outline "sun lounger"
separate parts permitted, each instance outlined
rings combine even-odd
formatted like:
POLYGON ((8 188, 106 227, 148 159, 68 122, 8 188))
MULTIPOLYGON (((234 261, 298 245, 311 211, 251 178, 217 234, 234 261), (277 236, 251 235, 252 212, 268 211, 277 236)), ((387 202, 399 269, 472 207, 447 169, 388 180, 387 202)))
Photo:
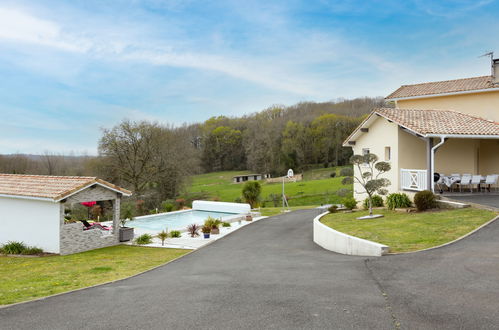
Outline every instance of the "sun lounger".
POLYGON ((98 223, 94 223, 90 224, 87 220, 80 220, 83 224, 85 228, 84 229, 84 230, 97 229, 108 231, 112 228, 111 227, 105 226, 102 225, 98 223))

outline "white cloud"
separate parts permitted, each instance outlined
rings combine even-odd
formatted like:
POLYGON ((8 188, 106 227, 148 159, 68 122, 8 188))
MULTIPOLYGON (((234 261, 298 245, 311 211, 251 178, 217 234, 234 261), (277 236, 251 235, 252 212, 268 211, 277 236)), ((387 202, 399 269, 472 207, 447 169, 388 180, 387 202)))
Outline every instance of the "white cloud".
POLYGON ((0 39, 15 42, 27 43, 57 48, 62 50, 74 52, 83 52, 87 50, 89 46, 85 40, 76 40, 63 35, 60 28, 56 23, 46 20, 40 19, 29 14, 18 10, 5 8, 0 8, 0 39))

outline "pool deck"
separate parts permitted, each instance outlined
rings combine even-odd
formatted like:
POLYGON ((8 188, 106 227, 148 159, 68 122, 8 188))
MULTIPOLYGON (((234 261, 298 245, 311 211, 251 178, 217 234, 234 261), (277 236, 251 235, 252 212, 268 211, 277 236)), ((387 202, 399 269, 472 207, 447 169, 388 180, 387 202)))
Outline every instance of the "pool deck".
MULTIPOLYGON (((231 227, 224 227, 220 226, 220 234, 215 235, 211 234, 209 239, 205 239, 200 230, 199 237, 191 238, 187 232, 181 232, 182 237, 178 238, 167 238, 163 247, 161 243, 161 240, 153 236, 153 244, 142 245, 142 246, 153 247, 175 248, 184 249, 197 249, 204 246, 225 236, 245 226, 262 219, 268 218, 264 216, 259 216, 261 217, 256 217, 251 221, 231 222, 231 227)), ((135 244, 131 241, 125 244, 129 245, 133 245, 135 244)), ((136 232, 135 236, 142 234, 142 232, 136 232)))

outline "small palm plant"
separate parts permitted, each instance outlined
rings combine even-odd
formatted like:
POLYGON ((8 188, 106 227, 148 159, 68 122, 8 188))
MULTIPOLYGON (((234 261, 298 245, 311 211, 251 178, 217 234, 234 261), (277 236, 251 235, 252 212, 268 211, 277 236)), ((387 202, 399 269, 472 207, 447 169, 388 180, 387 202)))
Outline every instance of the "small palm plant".
POLYGON ((159 238, 161 240, 162 244, 163 247, 164 245, 164 243, 166 239, 167 239, 169 235, 168 234, 168 230, 166 229, 157 234, 157 238, 159 238))

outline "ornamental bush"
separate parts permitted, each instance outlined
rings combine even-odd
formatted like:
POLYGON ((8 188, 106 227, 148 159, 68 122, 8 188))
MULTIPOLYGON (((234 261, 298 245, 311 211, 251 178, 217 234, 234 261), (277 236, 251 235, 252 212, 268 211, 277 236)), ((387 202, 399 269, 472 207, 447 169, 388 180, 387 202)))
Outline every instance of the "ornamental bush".
POLYGON ((152 236, 149 234, 143 234, 136 238, 135 243, 141 245, 151 244, 152 242, 152 236))
POLYGON ((386 203, 388 209, 392 210, 396 208, 407 208, 412 206, 412 203, 408 196, 404 193, 392 193, 387 196, 386 203))
MULTIPOLYGON (((372 198, 372 207, 380 207, 384 206, 383 198, 379 195, 373 195, 372 198)), ((365 210, 369 209, 369 200, 370 199, 366 198, 363 203, 363 207, 365 210)))
POLYGON ((435 196, 432 192, 428 190, 424 190, 417 193, 414 197, 414 202, 418 210, 419 211, 423 211, 437 207, 436 206, 436 201, 435 196))
POLYGON ((357 207, 357 201, 352 197, 348 197, 344 199, 343 198, 342 204, 349 210, 351 210, 357 207))

